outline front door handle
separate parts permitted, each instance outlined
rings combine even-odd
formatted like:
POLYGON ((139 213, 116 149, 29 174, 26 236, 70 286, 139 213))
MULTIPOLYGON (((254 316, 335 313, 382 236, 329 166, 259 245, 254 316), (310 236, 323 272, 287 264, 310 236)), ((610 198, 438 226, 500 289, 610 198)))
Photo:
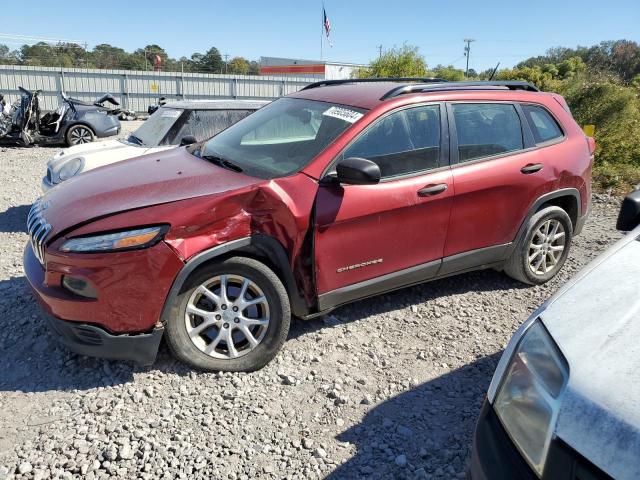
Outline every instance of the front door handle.
POLYGON ((418 196, 422 197, 433 196, 442 193, 448 189, 448 185, 444 183, 443 184, 431 185, 425 187, 421 189, 417 192, 418 196))
POLYGON ((543 165, 539 163, 535 163, 537 164, 528 164, 521 169, 522 174, 530 174, 535 173, 543 169, 543 165))

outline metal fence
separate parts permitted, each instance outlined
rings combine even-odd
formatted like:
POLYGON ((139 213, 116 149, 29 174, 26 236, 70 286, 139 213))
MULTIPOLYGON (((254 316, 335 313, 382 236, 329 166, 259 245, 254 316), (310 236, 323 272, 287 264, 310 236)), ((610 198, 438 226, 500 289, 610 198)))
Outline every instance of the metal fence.
POLYGON ((112 93, 124 108, 140 112, 146 111, 148 106, 156 103, 159 97, 166 97, 170 100, 195 99, 273 99, 299 90, 304 86, 319 79, 313 77, 220 75, 192 73, 89 69, 0 65, 0 92, 11 101, 15 100, 19 94, 18 86, 31 90, 42 90, 40 97, 42 110, 51 110, 56 108, 60 101, 59 94, 62 90, 72 97, 85 101, 92 101, 104 93, 112 93))

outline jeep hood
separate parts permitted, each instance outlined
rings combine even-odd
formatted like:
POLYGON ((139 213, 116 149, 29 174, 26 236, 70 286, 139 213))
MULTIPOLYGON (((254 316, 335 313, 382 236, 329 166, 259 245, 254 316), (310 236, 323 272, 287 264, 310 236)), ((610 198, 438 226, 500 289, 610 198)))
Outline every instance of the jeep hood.
POLYGON ((640 229, 636 229, 584 271, 556 297, 542 313, 540 317, 569 363, 569 381, 563 398, 556 428, 556 435, 614 478, 640 478, 640 463, 637 458, 640 447, 640 242, 640 229))
POLYGON ((218 194, 260 183, 262 180, 218 167, 187 152, 185 148, 176 148, 148 155, 109 165, 84 173, 64 182, 47 192, 41 199, 47 207, 43 214, 47 221, 52 225, 51 238, 68 229, 91 220, 130 210, 207 195, 218 194))

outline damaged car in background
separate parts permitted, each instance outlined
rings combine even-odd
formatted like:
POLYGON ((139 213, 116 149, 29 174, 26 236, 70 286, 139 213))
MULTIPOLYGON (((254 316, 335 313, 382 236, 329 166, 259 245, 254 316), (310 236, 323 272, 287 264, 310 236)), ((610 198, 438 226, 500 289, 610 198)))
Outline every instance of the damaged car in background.
POLYGON ((61 94, 62 102, 56 110, 42 115, 40 107, 40 97, 42 90, 30 91, 18 86, 20 93, 20 98, 14 102, 8 110, 0 114, 0 143, 13 143, 28 146, 35 144, 60 144, 65 143, 70 146, 91 142, 98 138, 116 135, 120 132, 121 125, 119 119, 114 114, 117 110, 103 105, 108 101, 113 104, 114 98, 107 94, 94 102, 90 103, 68 97, 63 91, 61 94))
POLYGON ((83 172, 138 156, 162 151, 178 145, 186 145, 206 140, 270 102, 263 100, 189 100, 160 105, 142 125, 124 139, 99 142, 88 145, 79 145, 59 151, 48 163, 47 172, 42 181, 42 190, 46 191, 58 184, 83 172))
POLYGON ((588 266, 532 315, 520 328, 511 340, 498 364, 476 427, 471 466, 472 480, 497 479, 636 479, 640 478, 640 407, 640 374, 638 370, 640 325, 640 190, 636 190, 624 200, 618 220, 618 229, 631 232, 588 266))

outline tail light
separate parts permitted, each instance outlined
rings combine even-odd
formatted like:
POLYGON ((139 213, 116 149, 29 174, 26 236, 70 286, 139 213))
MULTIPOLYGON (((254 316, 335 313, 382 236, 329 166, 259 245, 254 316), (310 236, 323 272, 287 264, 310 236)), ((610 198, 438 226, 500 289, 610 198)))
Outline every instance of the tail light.
POLYGON ((590 155, 593 156, 595 152, 596 148, 596 143, 594 138, 590 136, 586 136, 589 149, 590 155))

